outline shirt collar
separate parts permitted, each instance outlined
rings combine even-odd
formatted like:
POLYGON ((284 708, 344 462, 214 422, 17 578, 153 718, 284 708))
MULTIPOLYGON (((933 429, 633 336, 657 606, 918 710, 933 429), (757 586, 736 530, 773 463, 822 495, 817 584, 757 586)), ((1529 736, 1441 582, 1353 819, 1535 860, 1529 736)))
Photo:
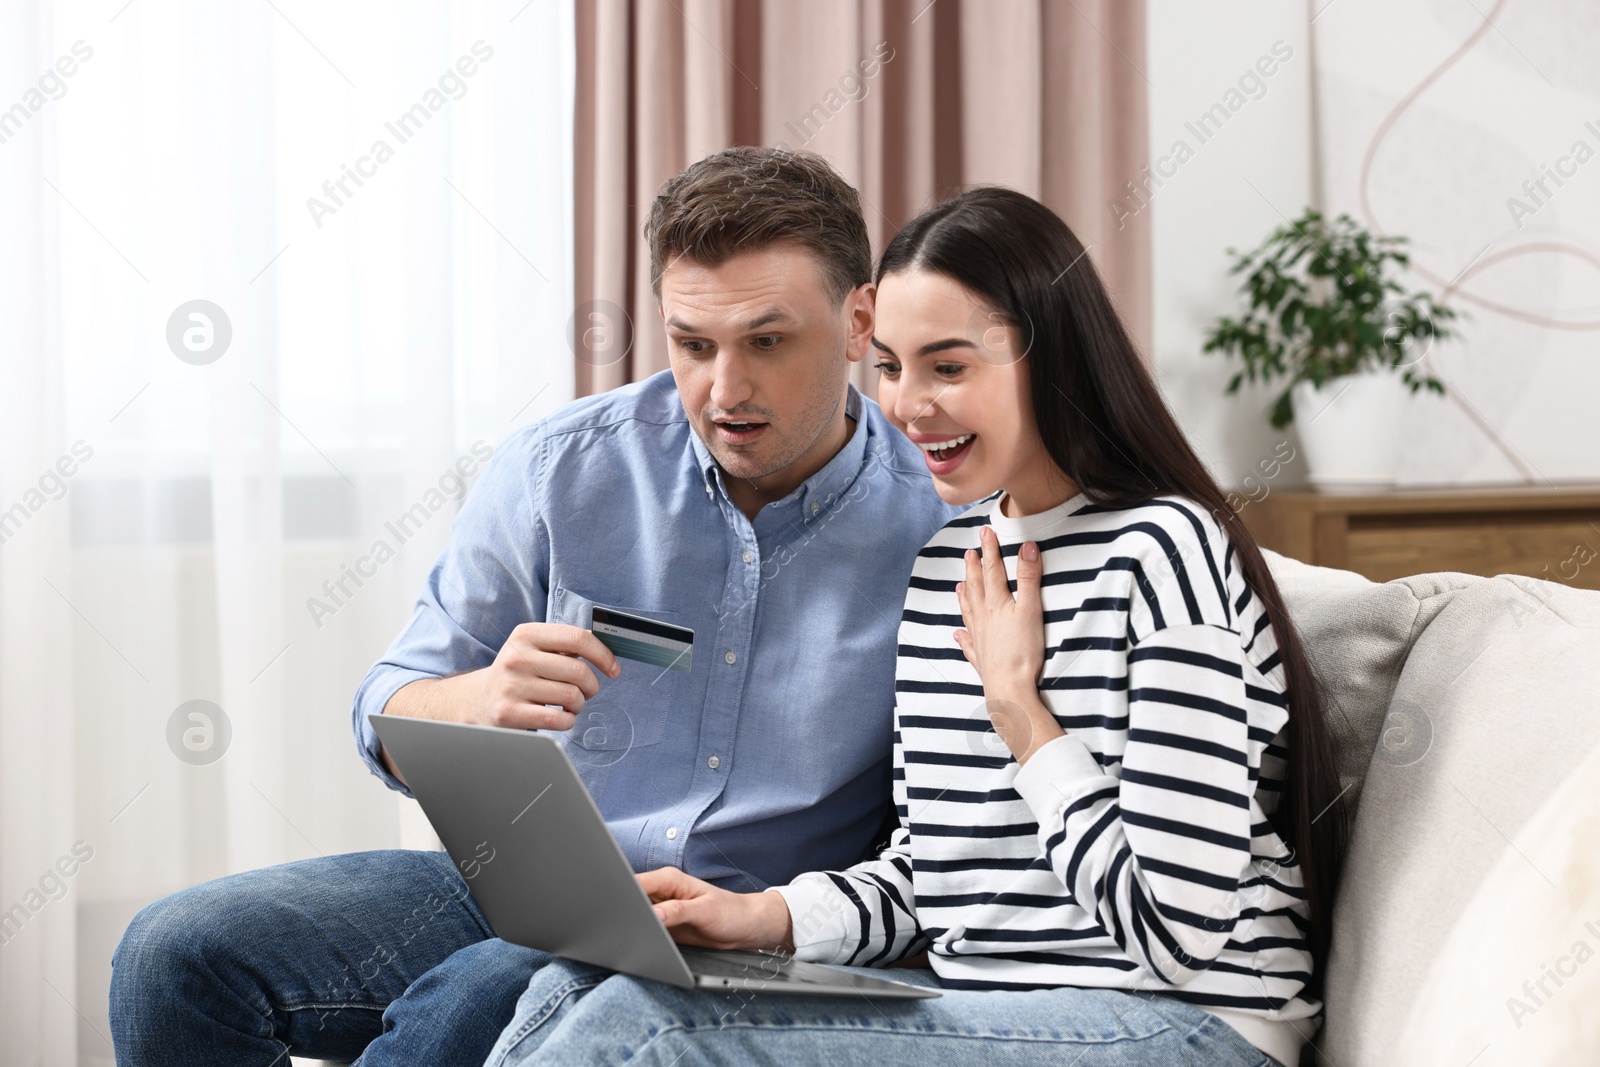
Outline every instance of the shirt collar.
MULTIPOLYGON (((824 513, 849 487, 860 472, 865 456, 869 432, 863 417, 863 397, 854 384, 847 384, 846 413, 854 422, 852 434, 840 451, 823 467, 788 495, 768 506, 783 508, 799 505, 802 520, 808 522, 824 513)), ((701 472, 708 495, 720 488, 721 470, 691 422, 689 436, 695 460, 701 472)))

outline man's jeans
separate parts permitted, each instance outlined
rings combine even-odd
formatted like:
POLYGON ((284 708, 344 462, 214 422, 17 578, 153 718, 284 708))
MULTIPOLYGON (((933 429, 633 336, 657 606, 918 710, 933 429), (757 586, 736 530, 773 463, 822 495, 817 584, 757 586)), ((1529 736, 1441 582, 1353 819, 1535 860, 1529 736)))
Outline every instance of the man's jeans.
MULTIPOLYGON (((1021 992, 945 990, 940 999, 911 1001, 869 1000, 863 997, 761 994, 742 991, 690 991, 558 959, 536 972, 485 1067, 583 1066, 627 1063, 632 1067, 682 1067, 819 1064, 835 1067, 967 1067, 1037 1067, 1077 1064, 1081 1067, 1166 1067, 1183 1064, 1212 1067, 1281 1067, 1221 1020, 1198 1008, 1167 997, 1107 989, 1066 988, 1021 992)), ((899 969, 887 972, 851 967, 850 971, 938 987, 930 969, 899 969)))
POLYGON ((395 850, 334 856, 290 863, 207 882, 150 904, 134 918, 114 955, 109 1018, 119 1067, 287 1067, 288 1055, 356 1061, 363 1066, 480 1067, 533 973, 552 957, 492 938, 488 924, 446 853, 395 850))

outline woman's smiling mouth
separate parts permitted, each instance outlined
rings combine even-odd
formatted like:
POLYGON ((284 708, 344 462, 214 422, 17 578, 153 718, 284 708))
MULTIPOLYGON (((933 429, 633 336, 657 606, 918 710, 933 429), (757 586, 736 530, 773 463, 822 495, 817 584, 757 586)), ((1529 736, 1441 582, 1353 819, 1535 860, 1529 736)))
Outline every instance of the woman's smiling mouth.
POLYGON ((910 437, 923 452, 930 472, 938 476, 948 475, 958 468, 970 449, 977 434, 968 433, 948 435, 916 434, 910 437))

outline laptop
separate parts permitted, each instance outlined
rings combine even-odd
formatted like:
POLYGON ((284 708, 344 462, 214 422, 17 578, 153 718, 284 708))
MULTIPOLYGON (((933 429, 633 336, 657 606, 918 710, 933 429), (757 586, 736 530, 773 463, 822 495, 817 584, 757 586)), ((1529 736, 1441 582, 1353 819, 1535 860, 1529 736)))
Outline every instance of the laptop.
POLYGON ((371 713, 369 721, 403 775, 497 936, 505 941, 683 988, 740 989, 764 992, 911 999, 941 996, 938 990, 849 972, 763 952, 709 950, 677 945, 655 913, 635 874, 561 745, 549 735, 530 731, 371 713))

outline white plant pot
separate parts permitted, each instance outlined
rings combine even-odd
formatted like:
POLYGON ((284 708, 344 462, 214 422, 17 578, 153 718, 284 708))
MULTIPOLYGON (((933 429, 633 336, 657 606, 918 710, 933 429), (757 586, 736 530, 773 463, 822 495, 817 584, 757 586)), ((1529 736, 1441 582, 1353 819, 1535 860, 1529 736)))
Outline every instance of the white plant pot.
POLYGON ((1398 372, 1380 369, 1328 380, 1320 389, 1308 380, 1298 383, 1290 390, 1294 421, 1305 455, 1310 483, 1317 489, 1349 489, 1380 488, 1393 485, 1398 473, 1400 433, 1408 390, 1398 372))

